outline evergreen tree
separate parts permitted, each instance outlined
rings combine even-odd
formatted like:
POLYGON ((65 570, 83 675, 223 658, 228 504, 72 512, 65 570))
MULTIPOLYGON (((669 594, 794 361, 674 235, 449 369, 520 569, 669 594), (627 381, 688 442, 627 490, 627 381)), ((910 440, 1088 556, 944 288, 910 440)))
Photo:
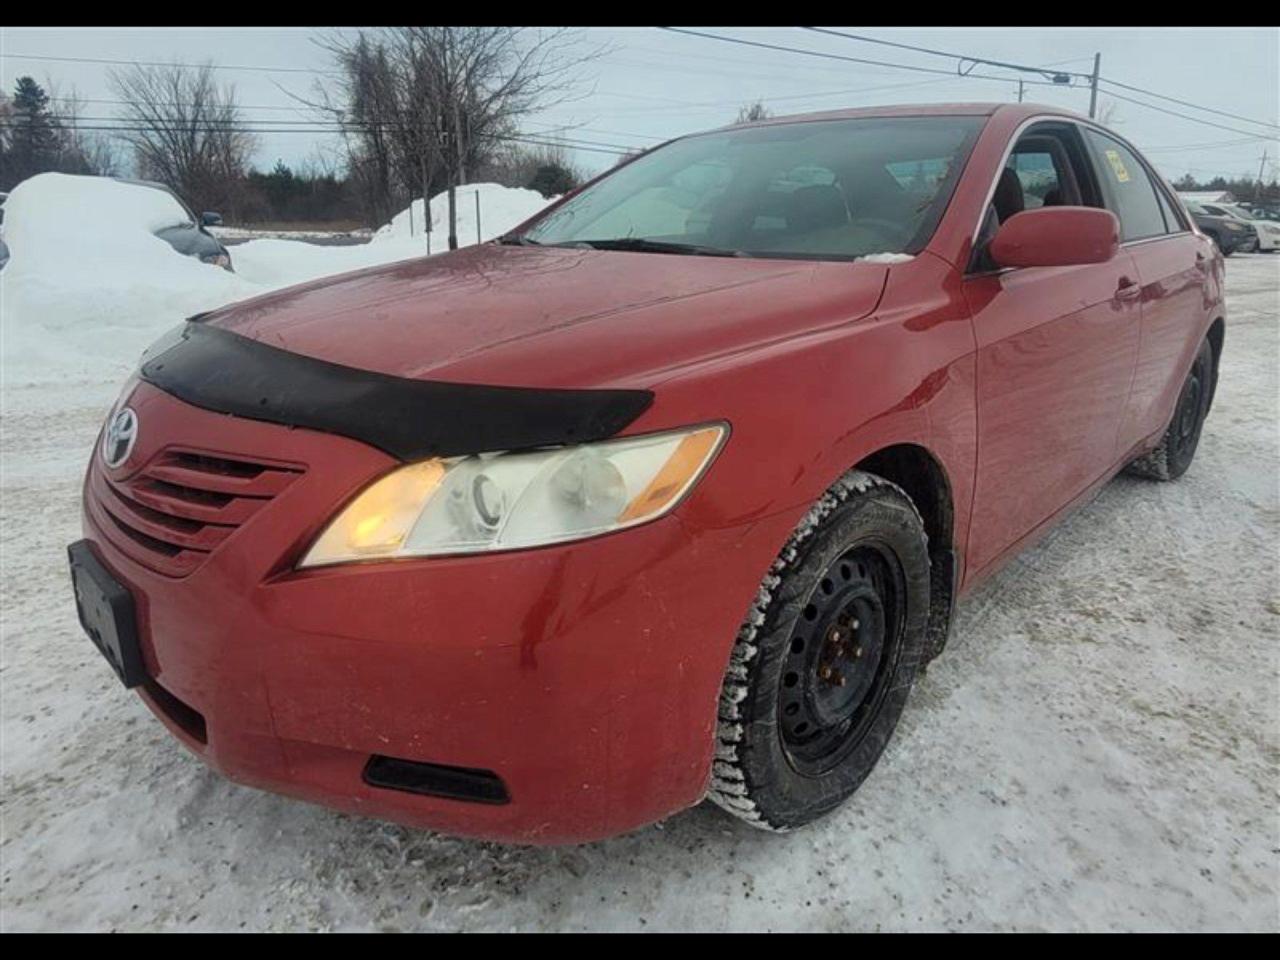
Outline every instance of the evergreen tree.
POLYGON ((57 167, 61 152, 61 140, 59 126, 55 117, 49 111, 47 94, 32 77, 24 76, 17 79, 14 95, 9 105, 9 120, 8 141, 4 167, 0 174, 0 188, 7 190, 28 177, 57 167))
POLYGON ((550 197, 564 194, 578 187, 579 179, 571 168, 564 164, 553 162, 540 165, 531 179, 526 185, 528 189, 536 190, 545 197, 550 197))

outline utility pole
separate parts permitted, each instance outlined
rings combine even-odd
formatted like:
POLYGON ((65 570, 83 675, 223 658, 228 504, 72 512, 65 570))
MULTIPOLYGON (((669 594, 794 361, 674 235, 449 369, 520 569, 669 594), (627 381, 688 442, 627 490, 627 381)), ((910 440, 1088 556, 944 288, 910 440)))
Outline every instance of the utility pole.
MULTIPOLYGON (((446 97, 442 105, 453 103, 453 128, 449 129, 449 119, 446 115, 441 117, 442 126, 448 131, 449 141, 441 146, 453 146, 456 150, 458 136, 456 102, 457 92, 454 87, 453 77, 450 72, 449 55, 453 40, 452 27, 444 27, 442 58, 446 97)), ((449 251, 458 249, 457 229, 456 186, 461 172, 456 161, 446 160, 446 167, 449 171, 447 200, 449 221, 448 244, 449 251)))
POLYGON ((1261 158, 1256 188, 1255 189, 1255 200, 1261 200, 1263 185, 1263 181, 1267 159, 1267 150, 1265 150, 1261 158))
POLYGON ((1021 78, 1018 81, 1018 102, 1021 103, 1023 102, 1024 94, 1024 82, 1021 78))
MULTIPOLYGON (((431 252, 431 217, 429 191, 429 184, 427 168, 427 152, 429 145, 425 135, 421 150, 421 174, 422 192, 424 203, 424 230, 426 238, 426 248, 428 257, 431 252)), ((427 122, 424 118, 423 127, 425 133, 428 126, 427 122)))
POLYGON ((1092 120, 1096 115, 1096 107, 1100 66, 1100 52, 1096 52, 1094 58, 1094 64, 1090 82, 1091 92, 1090 97, 1089 116, 1092 120))

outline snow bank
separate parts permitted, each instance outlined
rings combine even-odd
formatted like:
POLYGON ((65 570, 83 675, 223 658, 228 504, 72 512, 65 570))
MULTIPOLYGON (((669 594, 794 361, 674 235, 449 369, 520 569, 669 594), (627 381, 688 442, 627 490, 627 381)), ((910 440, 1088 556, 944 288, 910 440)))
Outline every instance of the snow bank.
POLYGON ((258 288, 221 269, 178 254, 151 231, 187 219, 180 206, 164 192, 103 178, 44 173, 17 184, 6 202, 4 232, 12 257, 0 276, 0 359, 7 384, 63 379, 117 377, 131 369, 139 353, 154 337, 186 316, 258 293, 258 288))
MULTIPOLYGON (((6 202, 4 231, 12 259, 0 274, 0 361, 6 383, 17 385, 62 380, 119 380, 132 369, 139 354, 152 340, 187 316, 282 287, 322 277, 425 255, 427 246, 422 230, 422 201, 417 201, 412 234, 406 209, 361 246, 320 246, 293 240, 264 238, 231 247, 234 274, 179 254, 152 231, 186 219, 181 207, 164 192, 108 179, 49 173, 19 183, 6 202)), ((537 193, 483 182, 458 189, 460 247, 476 243, 475 195, 479 192, 483 240, 488 240, 511 229, 549 203, 537 193)), ((447 245, 447 197, 441 194, 430 201, 433 218, 432 253, 444 252, 447 245)))
MULTIPOLYGON (((254 240, 232 247, 233 262, 238 275, 251 282, 272 288, 299 283, 320 277, 427 255, 428 248, 421 198, 404 210, 377 231, 368 244, 345 246, 317 246, 272 237, 254 240)), ((495 183, 468 184, 457 189, 457 233, 459 248, 501 236, 552 202, 533 190, 505 187, 495 183), (478 195, 481 229, 477 234, 476 199, 478 195)), ((448 198, 446 192, 431 198, 432 229, 429 246, 431 255, 445 252, 448 247, 448 198)))
MULTIPOLYGON (((468 183, 456 189, 457 234, 459 246, 469 245, 489 240, 507 232, 558 198, 547 199, 535 190, 503 187, 497 183, 468 183), (479 199, 480 231, 477 235, 477 195, 479 199)), ((425 247, 423 201, 419 199, 375 233, 373 243, 389 243, 413 238, 420 247, 425 247)), ((432 198, 430 208, 432 219, 431 251, 436 252, 446 247, 448 232, 448 193, 441 193, 432 198)))

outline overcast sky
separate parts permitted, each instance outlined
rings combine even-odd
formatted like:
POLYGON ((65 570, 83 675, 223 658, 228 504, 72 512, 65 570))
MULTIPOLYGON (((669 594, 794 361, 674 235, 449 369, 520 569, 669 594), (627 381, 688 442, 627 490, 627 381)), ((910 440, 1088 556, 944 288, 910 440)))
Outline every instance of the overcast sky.
MULTIPOLYGON (((1168 178, 1257 175, 1264 150, 1272 162, 1280 159, 1280 30, 1272 28, 971 28, 919 29, 839 27, 874 38, 984 58, 1088 73, 1094 52, 1102 53, 1101 76, 1245 119, 1231 118, 1104 85, 1100 101, 1116 129, 1143 149, 1168 178), (1114 98, 1109 91, 1154 103, 1165 109, 1196 117, 1201 123, 1114 98)), ((883 103, 1017 100, 1017 73, 980 65, 973 72, 1008 77, 998 80, 945 76, 774 51, 651 28, 583 29, 578 41, 582 49, 603 45, 608 52, 578 71, 580 96, 531 118, 524 132, 547 136, 563 125, 572 137, 614 147, 644 147, 674 135, 732 122, 739 106, 759 98, 774 115, 883 103)), ((0 28, 0 81, 10 94, 18 75, 47 79, 89 101, 112 99, 107 64, 41 58, 215 62, 220 78, 234 85, 245 116, 256 125, 309 119, 288 93, 309 95, 333 65, 312 28, 30 28, 0 28)), ((706 33, 859 58, 955 72, 956 60, 791 28, 699 28, 706 33)), ((304 130, 261 134, 254 164, 267 169, 280 159, 293 166, 336 148, 333 139, 304 130)), ((1025 99, 1088 112, 1088 88, 1027 85, 1025 99)), ((610 166, 614 155, 576 150, 573 158, 586 171, 610 166)), ((116 105, 88 102, 83 109, 86 117, 111 117, 116 105)), ((1268 179, 1280 172, 1279 162, 1268 167, 1268 179)))

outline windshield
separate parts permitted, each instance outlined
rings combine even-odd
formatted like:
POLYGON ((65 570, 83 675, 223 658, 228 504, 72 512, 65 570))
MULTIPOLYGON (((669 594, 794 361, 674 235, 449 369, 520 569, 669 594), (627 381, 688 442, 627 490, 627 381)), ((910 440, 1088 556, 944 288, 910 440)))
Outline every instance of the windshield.
POLYGON ((522 241, 553 245, 598 245, 655 251, 839 259, 882 253, 915 253, 923 247, 934 230, 985 117, 949 116, 808 121, 734 129, 680 139, 633 161, 566 202, 523 233, 522 241))
POLYGON ((1249 220, 1255 219, 1256 215, 1250 211, 1234 205, 1228 204, 1221 205, 1227 212, 1240 219, 1249 220))

